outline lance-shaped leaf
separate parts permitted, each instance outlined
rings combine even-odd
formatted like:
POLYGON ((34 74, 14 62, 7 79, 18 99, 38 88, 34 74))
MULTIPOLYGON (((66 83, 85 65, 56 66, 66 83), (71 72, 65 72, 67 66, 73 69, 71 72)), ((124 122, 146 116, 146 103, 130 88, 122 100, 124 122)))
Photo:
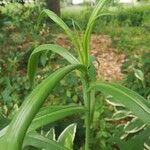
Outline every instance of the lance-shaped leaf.
MULTIPOLYGON (((51 106, 44 107, 40 109, 40 110, 33 120, 28 130, 28 132, 35 130, 40 127, 42 127, 47 124, 51 123, 55 121, 57 121, 65 117, 75 114, 83 113, 87 110, 85 108, 80 106, 81 107, 79 107, 75 105, 73 106, 74 105, 68 106, 53 106, 49 105, 51 106)), ((6 127, 2 130, 0 132, 0 138, 2 138, 5 134, 6 133, 9 126, 6 127)))
POLYGON ((62 19, 58 16, 52 11, 48 10, 50 9, 46 9, 42 11, 38 19, 38 27, 42 19, 46 16, 47 16, 52 20, 63 29, 71 40, 73 44, 78 52, 80 59, 82 59, 82 54, 81 47, 82 47, 81 43, 79 39, 80 39, 76 32, 73 32, 62 19))
POLYGON ((56 137, 55 130, 56 129, 52 128, 45 134, 45 137, 49 138, 48 139, 56 141, 56 137))
POLYGON ((72 124, 70 125, 63 130, 63 131, 58 138, 57 141, 66 147, 70 150, 73 150, 73 142, 75 137, 76 129, 77 125, 76 124, 72 124))
POLYGON ((48 9, 44 9, 41 13, 38 19, 38 27, 44 17, 47 16, 52 20, 63 29, 70 38, 72 38, 73 34, 73 32, 71 30, 62 19, 58 16, 52 11, 48 9))
POLYGON ((54 44, 43 44, 45 45, 41 45, 34 49, 29 58, 28 65, 28 74, 30 81, 31 85, 33 84, 34 80, 34 78, 36 71, 39 58, 40 55, 45 52, 50 51, 51 51, 60 55, 64 58, 69 62, 72 64, 79 64, 79 61, 70 53, 65 49, 64 48, 54 44))
POLYGON ((135 92, 120 85, 115 84, 103 83, 95 83, 93 84, 92 84, 90 89, 95 88, 95 89, 100 91, 105 94, 113 96, 113 97, 112 101, 114 98, 116 103, 117 101, 120 104, 122 104, 129 109, 146 124, 150 126, 150 106, 149 108, 148 104, 144 98, 139 95, 135 92))
POLYGON ((86 63, 90 63, 88 62, 89 60, 89 49, 90 37, 94 23, 96 19, 99 15, 98 14, 100 10, 102 10, 108 0, 100 0, 96 6, 95 7, 89 19, 86 29, 83 40, 83 44, 85 57, 86 60, 85 61, 86 63))
POLYGON ((24 142, 23 147, 30 146, 28 145, 32 146, 42 149, 44 148, 46 150, 70 150, 57 142, 49 139, 35 132, 31 132, 30 134, 29 132, 25 138, 24 142))
POLYGON ((134 72, 134 73, 136 77, 137 78, 142 81, 144 81, 144 75, 142 71, 138 69, 133 68, 134 72))
POLYGON ((84 67, 85 66, 77 64, 79 65, 70 65, 66 67, 60 69, 56 71, 40 83, 31 93, 26 99, 21 106, 19 110, 15 116, 12 120, 10 124, 6 134, 4 136, 5 140, 6 141, 2 143, 0 140, 0 146, 4 146, 4 148, 2 149, 9 150, 20 150, 21 148, 22 143, 28 128, 30 126, 31 122, 39 110, 45 100, 53 89, 62 78, 66 75, 72 71, 76 69, 84 71, 84 67))
POLYGON ((43 111, 40 111, 37 115, 33 120, 30 126, 28 131, 34 130, 45 125, 49 123, 51 123, 58 120, 63 118, 74 114, 81 113, 85 112, 85 108, 84 107, 70 106, 65 106, 64 108, 64 106, 51 110, 51 108, 50 107, 52 106, 50 106, 48 107, 43 109, 43 111))

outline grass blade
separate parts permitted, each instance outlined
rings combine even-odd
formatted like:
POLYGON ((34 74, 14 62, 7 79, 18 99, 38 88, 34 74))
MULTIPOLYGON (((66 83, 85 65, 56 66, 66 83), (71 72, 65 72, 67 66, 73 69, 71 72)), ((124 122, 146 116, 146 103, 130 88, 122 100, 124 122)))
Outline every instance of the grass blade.
POLYGON ((85 32, 83 40, 83 45, 85 57, 84 56, 85 62, 85 63, 89 65, 89 59, 90 61, 89 56, 89 51, 90 37, 94 23, 98 16, 99 11, 102 10, 108 0, 100 0, 94 9, 89 19, 85 32))

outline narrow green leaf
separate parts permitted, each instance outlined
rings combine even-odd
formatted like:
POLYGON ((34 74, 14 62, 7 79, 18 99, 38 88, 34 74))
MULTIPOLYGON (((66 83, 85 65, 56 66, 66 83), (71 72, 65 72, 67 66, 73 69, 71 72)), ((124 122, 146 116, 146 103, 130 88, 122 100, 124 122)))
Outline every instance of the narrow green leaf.
POLYGON ((148 103, 148 102, 145 98, 133 91, 125 87, 118 84, 112 84, 113 86, 120 89, 124 91, 128 94, 132 96, 139 101, 140 101, 146 105, 146 106, 150 108, 150 103, 148 103))
POLYGON ((40 108, 40 110, 39 111, 35 117, 38 117, 44 115, 48 113, 52 113, 60 110, 73 107, 77 107, 77 105, 50 105, 40 108))
POLYGON ((83 59, 82 56, 81 47, 81 43, 78 39, 79 36, 74 32, 72 31, 71 30, 62 19, 58 16, 52 11, 48 10, 50 9, 46 9, 42 11, 38 19, 38 24, 40 24, 41 20, 46 16, 47 16, 52 20, 63 29, 71 40, 75 47, 78 52, 79 56, 81 60, 83 59))
POLYGON ((64 58, 69 62, 72 64, 79 64, 79 61, 70 53, 65 49, 57 45, 53 44, 43 44, 45 45, 41 45, 34 49, 32 53, 29 58, 28 65, 28 74, 30 81, 31 85, 33 85, 35 75, 36 71, 39 58, 40 55, 45 52, 50 51, 54 52, 60 55, 64 58))
POLYGON ((46 9, 42 11, 38 19, 38 27, 44 17, 47 16, 51 19, 65 31, 68 36, 72 38, 73 34, 73 33, 63 20, 52 11, 48 9, 46 9))
POLYGON ((125 125, 125 130, 124 131, 129 133, 133 132, 131 133, 138 131, 140 130, 138 129, 140 129, 144 126, 143 122, 139 119, 137 118, 133 118, 132 120, 125 125))
POLYGON ((19 110, 11 122, 7 131, 7 132, 4 137, 5 138, 5 142, 3 143, 4 147, 3 149, 8 150, 20 150, 21 148, 22 143, 28 128, 30 126, 31 122, 39 110, 45 100, 48 96, 49 94, 61 79, 66 75, 72 71, 76 69, 83 71, 85 69, 83 65, 78 65, 70 65, 66 67, 60 69, 56 71, 40 83, 31 93, 26 99, 21 106, 19 110))
POLYGON ((122 104, 129 109, 138 117, 146 124, 150 126, 150 108, 146 102, 146 100, 142 97, 133 91, 124 87, 120 85, 115 84, 103 83, 96 83, 92 84, 90 89, 95 88, 97 90, 99 90, 105 94, 112 95, 115 100, 116 101, 122 104))
POLYGON ((90 38, 92 30, 94 23, 98 16, 99 11, 103 9, 103 7, 107 4, 105 3, 109 0, 100 0, 96 6, 95 7, 89 19, 85 32, 83 40, 83 45, 85 57, 84 60, 85 58, 85 63, 89 65, 89 58, 90 60, 89 55, 89 50, 90 38))
POLYGON ((49 123, 51 123, 58 120, 63 118, 77 113, 81 113, 85 112, 85 108, 83 107, 78 107, 76 106, 72 107, 68 107, 68 106, 58 109, 60 110, 56 110, 52 112, 51 113, 50 108, 52 106, 48 107, 44 110, 43 111, 45 112, 39 112, 41 113, 37 115, 32 122, 30 126, 28 131, 34 130, 45 125, 49 123))
POLYGON ((49 138, 48 139, 56 141, 56 137, 55 130, 56 129, 52 128, 46 133, 45 137, 49 138))
POLYGON ((70 125, 64 129, 64 131, 59 135, 61 136, 59 136, 57 141, 66 147, 71 150, 73 150, 73 142, 75 137, 76 129, 77 125, 76 124, 72 124, 70 125))
POLYGON ((124 118, 130 117, 134 117, 134 115, 129 111, 124 110, 121 110, 117 111, 117 112, 113 114, 112 119, 116 120, 120 120, 124 118))
POLYGON ((78 23, 78 22, 72 19, 71 19, 74 31, 77 32, 78 32, 78 29, 81 33, 83 31, 81 27, 78 23), (77 26, 77 30, 76 28, 77 26))
POLYGON ((29 145, 32 146, 42 149, 45 148, 43 149, 50 150, 70 150, 68 149, 62 145, 55 141, 49 139, 35 132, 31 132, 30 134, 29 132, 25 138, 24 142, 24 146, 22 147, 25 147, 29 145))

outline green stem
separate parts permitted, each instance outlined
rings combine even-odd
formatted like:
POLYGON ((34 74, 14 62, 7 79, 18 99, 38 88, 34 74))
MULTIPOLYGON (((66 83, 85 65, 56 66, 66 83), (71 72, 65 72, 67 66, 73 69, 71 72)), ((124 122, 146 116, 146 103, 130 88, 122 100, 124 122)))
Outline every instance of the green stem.
MULTIPOLYGON (((86 112, 86 116, 85 116, 85 126, 86 126, 85 150, 89 150, 89 143, 90 143, 90 110, 89 110, 86 112)), ((88 98, 89 99, 89 98, 88 98)), ((88 109, 89 109, 89 108, 88 109)))
MULTIPOLYGON (((91 121, 90 119, 90 124, 93 125, 93 120, 95 108, 95 90, 91 90, 90 95, 90 117, 91 121)), ((90 127, 93 128, 93 126, 90 127)))
POLYGON ((85 150, 89 150, 90 136, 90 119, 91 121, 90 116, 90 93, 86 90, 88 90, 89 86, 88 80, 85 81, 85 80, 81 83, 83 83, 83 87, 84 101, 85 106, 87 109, 86 115, 85 118, 85 125, 86 129, 85 134, 85 150))

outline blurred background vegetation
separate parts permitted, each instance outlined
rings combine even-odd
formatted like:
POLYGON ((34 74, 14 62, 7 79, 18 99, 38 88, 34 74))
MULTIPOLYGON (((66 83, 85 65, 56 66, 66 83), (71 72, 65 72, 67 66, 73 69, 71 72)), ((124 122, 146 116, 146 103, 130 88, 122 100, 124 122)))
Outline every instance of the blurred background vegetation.
MULTIPOLYGON (((67 45, 70 50, 74 48, 66 43, 68 42, 64 36, 63 31, 58 28, 52 21, 45 19, 44 23, 37 30, 37 19, 41 11, 46 8, 53 10, 56 13, 67 23, 67 25, 78 32, 83 32, 85 28, 91 12, 97 1, 84 0, 82 4, 74 5, 75 1, 71 0, 25 0, 1 0, 0 3, 0 129, 7 125, 25 98, 29 93, 31 89, 30 88, 28 78, 26 74, 27 64, 30 54, 34 48, 41 44, 48 43, 55 43, 57 38, 62 46, 67 45), (62 36, 58 38, 61 32, 62 36), (75 22, 76 28, 74 25, 75 22)), ((111 40, 111 47, 115 49, 115 54, 124 54, 125 56, 123 64, 121 66, 121 72, 123 75, 122 79, 116 81, 132 89, 140 94, 150 101, 150 18, 150 0, 145 0, 129 1, 125 2, 122 0, 112 0, 109 5, 104 11, 107 15, 99 17, 96 21, 93 33, 95 35, 107 35, 111 40)), ((116 106, 104 102, 104 98, 98 93, 97 98, 94 129, 95 138, 91 142, 92 147, 96 150, 102 149, 103 150, 108 149, 122 150, 126 149, 131 150, 136 149, 141 150, 146 140, 149 140, 149 135, 139 132, 139 130, 132 132, 135 134, 128 134, 128 137, 121 140, 120 136, 124 135, 124 127, 130 120, 128 115, 116 119, 112 118, 113 113, 124 108, 116 108, 116 106), (116 130, 116 124, 118 127, 116 130), (141 145, 138 145, 139 141, 141 145)), ((81 103, 82 99, 80 83, 77 78, 72 73, 68 77, 63 80, 49 97, 45 105, 50 104, 56 104, 81 103)), ((40 68, 37 77, 38 83, 43 78, 53 72, 53 70, 63 66, 66 62, 60 59, 60 57, 54 54, 47 53, 41 56, 39 64, 40 68)), ((74 116, 71 122, 78 122, 78 129, 75 144, 75 149, 80 149, 84 141, 83 132, 84 132, 83 121, 78 118, 78 116, 74 116)), ((66 120, 48 126, 55 126, 55 127, 59 133, 69 123, 67 117, 66 120)), ((101 80, 106 80, 102 75, 101 80)), ((144 146, 149 148, 150 144, 144 146)))

